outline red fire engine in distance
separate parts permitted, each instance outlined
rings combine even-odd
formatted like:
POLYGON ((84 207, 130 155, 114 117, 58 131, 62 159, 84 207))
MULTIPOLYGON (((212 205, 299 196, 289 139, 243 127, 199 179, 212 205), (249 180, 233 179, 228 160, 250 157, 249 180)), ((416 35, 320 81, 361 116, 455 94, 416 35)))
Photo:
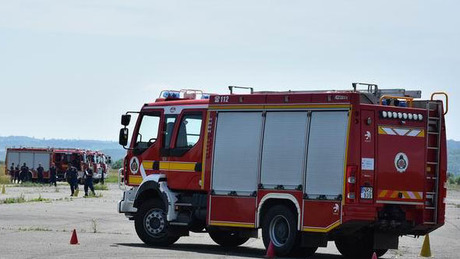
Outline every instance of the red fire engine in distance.
POLYGON ((139 112, 129 112, 121 117, 120 143, 127 151, 122 172, 124 183, 129 186, 118 205, 118 211, 134 221, 137 234, 145 244, 160 246, 170 245, 190 232, 207 232, 214 241, 223 246, 234 247, 242 244, 252 237, 257 237, 259 228, 266 248, 272 242, 278 256, 300 255, 307 256, 314 254, 317 248, 327 246, 328 241, 334 241, 339 251, 347 257, 371 257, 375 251, 380 257, 389 249, 397 249, 399 235, 425 235, 442 226, 445 220, 446 175, 447 165, 445 123, 444 116, 448 109, 447 94, 435 92, 429 100, 420 100, 421 92, 402 89, 381 89, 375 84, 353 83, 353 90, 322 91, 255 92, 249 87, 250 94, 235 94, 230 86, 230 94, 206 94, 196 90, 164 91, 154 103, 144 104, 139 112), (132 113, 138 114, 131 139, 127 128, 132 113), (445 102, 438 100, 440 94, 445 96, 445 102))

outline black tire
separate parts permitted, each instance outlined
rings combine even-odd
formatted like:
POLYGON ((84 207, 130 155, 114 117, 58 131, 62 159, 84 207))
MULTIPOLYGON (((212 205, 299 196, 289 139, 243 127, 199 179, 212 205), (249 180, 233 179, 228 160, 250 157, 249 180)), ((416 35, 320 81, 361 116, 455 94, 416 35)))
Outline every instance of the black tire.
POLYGON ((268 211, 264 217, 262 224, 262 236, 265 247, 268 248, 271 241, 273 243, 276 255, 281 256, 296 255, 299 251, 298 244, 299 238, 299 234, 297 230, 297 217, 289 208, 283 205, 276 205, 268 210, 268 211))
POLYGON ((239 231, 224 230, 216 229, 209 229, 208 232, 212 240, 218 244, 224 247, 236 247, 241 245, 248 241, 249 237, 240 236, 240 235, 239 231))
POLYGON ((339 251, 344 257, 349 258, 371 258, 374 252, 379 257, 383 256, 389 249, 373 249, 373 233, 368 231, 366 232, 359 232, 349 236, 342 237, 336 240, 335 241, 336 246, 339 251))
POLYGON ((174 236, 168 231, 169 225, 166 219, 165 204, 160 200, 156 199, 154 200, 148 200, 142 203, 138 209, 135 218, 135 226, 136 232, 140 239, 146 244, 152 246, 162 246, 162 247, 171 245, 179 239, 179 236, 174 236))

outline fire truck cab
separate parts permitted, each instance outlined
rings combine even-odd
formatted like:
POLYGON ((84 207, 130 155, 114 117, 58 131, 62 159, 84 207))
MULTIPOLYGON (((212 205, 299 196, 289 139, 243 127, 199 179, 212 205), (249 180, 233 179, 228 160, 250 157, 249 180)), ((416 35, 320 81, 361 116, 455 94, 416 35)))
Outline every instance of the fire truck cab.
POLYGON ((129 145, 130 112, 122 116, 119 142, 127 149, 123 170, 123 182, 132 188, 125 191, 118 205, 118 211, 134 221, 137 234, 145 244, 157 246, 169 245, 190 232, 207 232, 214 241, 223 246, 234 247, 242 244, 252 237, 257 237, 260 228, 265 247, 272 243, 278 256, 300 255, 307 256, 314 254, 317 248, 327 246, 328 241, 334 241, 339 251, 348 258, 371 257, 375 251, 380 257, 389 249, 397 249, 399 235, 424 235, 444 225, 447 159, 444 115, 448 109, 447 94, 434 92, 430 100, 420 100, 421 92, 401 89, 380 89, 374 84, 353 83, 353 90, 323 91, 254 92, 250 87, 250 94, 233 94, 234 87, 230 87, 230 94, 205 94, 196 90, 164 91, 155 102, 144 104, 139 113, 129 145), (437 95, 445 95, 445 102, 437 99, 437 95))

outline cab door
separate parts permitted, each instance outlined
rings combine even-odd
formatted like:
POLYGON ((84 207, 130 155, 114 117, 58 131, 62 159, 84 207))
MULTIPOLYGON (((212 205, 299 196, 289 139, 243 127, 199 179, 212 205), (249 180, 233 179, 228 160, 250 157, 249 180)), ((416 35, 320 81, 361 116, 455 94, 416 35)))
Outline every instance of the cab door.
POLYGON ((201 190, 201 183, 203 147, 203 141, 205 117, 205 110, 201 109, 184 109, 177 119, 171 141, 170 149, 165 152, 168 157, 167 161, 163 161, 160 165, 160 169, 164 170, 166 173, 168 181, 168 185, 171 189, 190 190, 201 190))

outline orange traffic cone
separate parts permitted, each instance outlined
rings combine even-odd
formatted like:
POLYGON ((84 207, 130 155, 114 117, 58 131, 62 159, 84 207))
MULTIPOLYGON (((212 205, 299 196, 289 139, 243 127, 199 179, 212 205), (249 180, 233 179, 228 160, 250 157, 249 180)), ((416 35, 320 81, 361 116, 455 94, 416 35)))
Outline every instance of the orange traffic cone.
POLYGON ((274 246, 271 240, 270 241, 269 246, 267 250, 267 252, 265 257, 268 258, 274 258, 276 255, 274 246))
POLYGON ((374 252, 371 259, 378 259, 376 252, 374 252))
POLYGON ((76 231, 74 228, 71 238, 70 243, 72 245, 77 245, 79 244, 76 231))

